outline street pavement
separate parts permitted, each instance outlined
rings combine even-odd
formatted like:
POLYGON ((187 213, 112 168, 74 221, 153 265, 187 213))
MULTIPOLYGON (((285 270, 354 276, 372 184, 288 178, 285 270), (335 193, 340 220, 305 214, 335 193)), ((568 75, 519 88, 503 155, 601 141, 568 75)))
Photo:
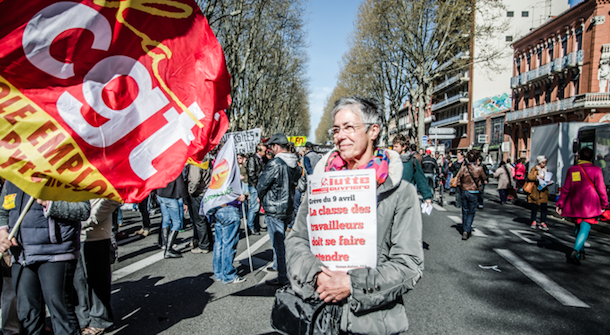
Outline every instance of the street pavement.
MULTIPOLYGON (((486 188, 485 209, 477 211, 474 223, 475 232, 469 240, 462 242, 460 231, 461 211, 449 203, 442 207, 437 205, 430 216, 424 214, 423 245, 425 252, 425 268, 423 277, 405 301, 412 334, 610 334, 609 280, 610 276, 610 237, 607 226, 592 230, 586 246, 587 258, 578 266, 566 263, 566 255, 574 244, 574 225, 555 217, 548 217, 549 231, 531 230, 528 211, 522 194, 516 204, 500 205, 495 185, 491 184, 486 188)), ((254 270, 250 272, 243 232, 238 247, 236 264, 246 282, 229 285, 213 281, 212 254, 192 254, 186 245, 192 236, 192 229, 180 234, 183 258, 164 260, 160 249, 155 246, 160 215, 152 215, 153 233, 145 238, 133 234, 139 229, 140 217, 138 212, 124 211, 125 223, 121 230, 132 237, 119 242, 119 261, 112 266, 114 276, 112 302, 116 324, 108 334, 275 334, 269 322, 275 288, 264 284, 265 279, 275 278, 276 273, 265 270, 272 258, 271 246, 267 233, 250 237, 254 270)))

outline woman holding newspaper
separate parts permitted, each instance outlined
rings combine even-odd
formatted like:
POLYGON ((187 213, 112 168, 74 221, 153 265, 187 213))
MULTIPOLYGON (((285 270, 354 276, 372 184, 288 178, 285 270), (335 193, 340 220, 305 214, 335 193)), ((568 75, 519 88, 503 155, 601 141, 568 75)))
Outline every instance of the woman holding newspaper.
POLYGON ((531 206, 531 229, 535 229, 538 228, 544 231, 548 231, 549 229, 545 222, 547 217, 547 206, 549 194, 547 186, 549 185, 551 173, 546 169, 547 159, 545 156, 541 155, 537 157, 538 165, 534 166, 530 171, 527 177, 528 181, 534 182, 534 186, 527 199, 531 206), (541 216, 541 220, 539 224, 537 221, 537 216, 538 208, 540 208, 541 216))
MULTIPOLYGON (((414 186, 402 180, 402 163, 397 153, 376 147, 382 124, 382 109, 377 102, 355 96, 338 99, 332 112, 334 126, 328 132, 333 136, 336 147, 319 161, 314 170, 314 175, 332 171, 346 171, 362 169, 374 169, 376 189, 376 222, 363 222, 365 226, 375 225, 376 241, 371 245, 377 254, 370 265, 345 271, 329 269, 329 262, 324 262, 310 250, 310 232, 307 223, 311 207, 309 190, 300 208, 292 231, 286 241, 287 268, 292 289, 303 299, 316 298, 341 306, 340 328, 342 333, 375 334, 393 334, 405 332, 409 327, 404 306, 407 300, 406 293, 411 290, 421 277, 423 268, 422 225, 419 201, 414 186)), ((343 228, 345 215, 338 214, 328 219, 338 223, 343 228)), ((363 245, 365 239, 353 239, 363 245)), ((356 235, 349 232, 344 235, 356 235)), ((317 240, 311 240, 313 246, 317 240)))

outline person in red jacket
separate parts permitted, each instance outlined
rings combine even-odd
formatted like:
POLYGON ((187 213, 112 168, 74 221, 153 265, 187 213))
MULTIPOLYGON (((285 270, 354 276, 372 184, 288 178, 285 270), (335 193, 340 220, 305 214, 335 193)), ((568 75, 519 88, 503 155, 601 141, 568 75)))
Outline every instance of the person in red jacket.
POLYGON ((557 213, 566 217, 570 217, 576 219, 576 240, 574 249, 568 257, 568 261, 576 265, 580 265, 580 261, 584 256, 584 244, 588 236, 592 224, 598 224, 597 218, 602 214, 602 209, 608 207, 608 199, 602 171, 601 168, 592 164, 594 153, 591 148, 582 148, 579 152, 579 159, 576 165, 570 167, 567 171, 566 177, 559 200, 556 204, 556 209, 557 213))
POLYGON ((525 158, 519 158, 515 167, 514 172, 514 176, 513 176, 516 182, 516 187, 514 187, 518 190, 522 189, 523 186, 525 181, 526 172, 526 168, 524 164, 525 160, 525 158))

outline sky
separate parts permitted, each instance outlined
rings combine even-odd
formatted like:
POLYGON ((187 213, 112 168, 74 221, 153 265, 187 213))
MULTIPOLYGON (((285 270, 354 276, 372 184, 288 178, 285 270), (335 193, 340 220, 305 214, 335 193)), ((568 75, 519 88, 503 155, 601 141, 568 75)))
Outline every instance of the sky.
POLYGON ((348 50, 348 38, 353 29, 358 7, 361 2, 360 0, 310 0, 307 12, 305 16, 306 28, 308 36, 308 46, 307 50, 309 58, 308 66, 309 88, 310 127, 309 141, 315 141, 315 133, 323 112, 325 101, 335 87, 342 57, 348 50))

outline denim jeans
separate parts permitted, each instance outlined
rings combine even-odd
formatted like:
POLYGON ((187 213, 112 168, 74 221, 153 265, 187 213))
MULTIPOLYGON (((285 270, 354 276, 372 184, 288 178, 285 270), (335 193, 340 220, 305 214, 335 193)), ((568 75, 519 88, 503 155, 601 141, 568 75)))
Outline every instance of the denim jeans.
POLYGON ((171 227, 170 231, 178 231, 182 229, 183 225, 183 200, 181 199, 166 198, 157 195, 157 198, 160 205, 162 216, 162 228, 171 227))
POLYGON ((472 193, 465 190, 461 190, 462 213, 462 217, 463 231, 469 233, 472 229, 472 224, 477 209, 478 201, 478 193, 472 193))
POLYGON ((502 204, 506 204, 507 202, 507 190, 505 189, 498 189, 500 200, 502 204))
POLYGON ((285 258, 285 247, 284 243, 285 235, 285 230, 287 225, 287 221, 291 218, 282 219, 271 217, 266 214, 265 219, 272 244, 274 252, 274 268, 278 270, 278 279, 281 284, 288 283, 288 281, 285 258))
POLYGON ((484 195, 485 183, 481 184, 481 190, 478 194, 478 204, 479 206, 483 206, 484 204, 484 195))
POLYGON ((229 205, 217 208, 215 215, 215 237, 213 255, 213 269, 216 279, 226 283, 234 280, 237 275, 237 270, 233 265, 239 238, 240 214, 238 208, 229 205))
POLYGON ((80 334, 80 327, 75 313, 73 280, 76 267, 76 260, 49 262, 36 263, 26 266, 16 263, 11 266, 13 284, 17 297, 17 313, 23 329, 22 334, 44 334, 45 322, 45 303, 49 310, 54 334, 80 334))
POLYGON ((255 186, 249 186, 248 188, 250 195, 248 206, 247 217, 247 225, 250 231, 255 231, 255 220, 258 215, 260 208, 260 204, 257 200, 258 196, 258 193, 255 186))

